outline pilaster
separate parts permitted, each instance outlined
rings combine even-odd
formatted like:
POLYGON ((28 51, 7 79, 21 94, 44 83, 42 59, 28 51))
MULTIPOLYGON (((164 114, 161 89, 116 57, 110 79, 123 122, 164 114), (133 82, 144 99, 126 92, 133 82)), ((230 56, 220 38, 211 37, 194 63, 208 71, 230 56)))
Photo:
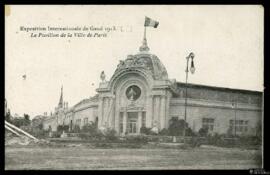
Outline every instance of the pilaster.
POLYGON ((147 100, 147 104, 146 115, 146 127, 150 128, 151 126, 152 128, 153 117, 152 119, 153 115, 153 96, 151 95, 150 94, 147 100))
POLYGON ((138 114, 138 122, 137 133, 140 133, 140 129, 142 125, 142 111, 139 111, 138 114))
POLYGON ((165 104, 166 97, 164 96, 159 97, 161 98, 161 100, 160 104, 161 102, 160 107, 160 119, 159 117, 160 129, 161 129, 165 128, 165 124, 166 116, 165 112, 167 111, 165 111, 166 107, 166 102, 165 104))
POLYGON ((123 133, 125 134, 127 130, 127 111, 124 111, 123 118, 123 133))
POLYGON ((102 126, 103 118, 103 97, 100 97, 99 99, 98 114, 98 120, 99 120, 98 124, 98 128, 100 128, 102 126))

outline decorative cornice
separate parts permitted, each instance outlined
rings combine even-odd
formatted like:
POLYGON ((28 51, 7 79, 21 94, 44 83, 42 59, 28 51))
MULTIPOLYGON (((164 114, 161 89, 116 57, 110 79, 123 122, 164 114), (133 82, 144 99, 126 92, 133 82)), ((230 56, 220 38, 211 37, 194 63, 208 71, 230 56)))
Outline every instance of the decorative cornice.
MULTIPOLYGON (((234 108, 232 108, 231 103, 227 102, 219 101, 214 101, 199 99, 192 99, 188 98, 187 103, 188 106, 199 107, 203 107, 218 108, 227 109, 231 109, 233 110, 234 108)), ((238 104, 238 105, 236 108, 238 110, 246 110, 257 111, 261 111, 262 109, 260 106, 256 105, 247 104, 241 103, 242 104, 238 104)), ((183 99, 171 99, 170 104, 170 106, 184 106, 185 104, 185 100, 183 99)))
POLYGON ((136 68, 143 68, 147 70, 149 70, 152 68, 147 65, 147 61, 145 59, 141 59, 136 56, 132 55, 128 55, 126 60, 120 60, 119 65, 118 63, 117 68, 115 72, 116 72, 123 69, 136 68))
POLYGON ((128 68, 130 69, 123 69, 118 72, 115 73, 111 79, 109 84, 109 88, 112 89, 115 83, 119 78, 125 74, 134 73, 136 73, 140 75, 145 78, 148 83, 151 84, 150 81, 151 83, 153 79, 149 71, 148 71, 144 69, 132 68, 128 68))
POLYGON ((76 112, 84 110, 89 108, 93 108, 98 107, 98 104, 91 104, 91 105, 79 108, 74 110, 74 112, 76 112))

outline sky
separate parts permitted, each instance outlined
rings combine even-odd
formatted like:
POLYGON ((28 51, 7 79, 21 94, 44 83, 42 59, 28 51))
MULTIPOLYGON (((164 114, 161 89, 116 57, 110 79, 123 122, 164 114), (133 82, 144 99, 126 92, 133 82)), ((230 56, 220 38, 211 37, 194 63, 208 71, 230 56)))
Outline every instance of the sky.
MULTIPOLYGON (((146 34, 150 53, 157 55, 166 68, 170 79, 175 79, 181 82, 185 82, 185 75, 186 57, 192 51, 195 55, 194 61, 196 70, 194 74, 190 75, 188 81, 192 83, 212 86, 251 90, 263 91, 263 7, 258 5, 213 6, 187 5, 147 5, 143 6, 105 5, 94 6, 80 5, 75 6, 69 5, 47 6, 13 5, 9 7, 10 13, 5 18, 5 96, 12 114, 16 113, 22 116, 26 112, 32 118, 37 115, 53 112, 59 101, 61 88, 63 84, 64 100, 68 102, 70 107, 76 104, 81 100, 95 95, 100 82, 100 72, 105 71, 107 81, 112 76, 120 60, 124 60, 130 54, 137 54, 142 43, 144 28, 144 18, 147 16, 159 22, 158 28, 147 28, 146 34), (90 27, 116 27, 118 31, 101 31, 108 36, 99 38, 87 37, 64 37, 60 38, 52 37, 30 37, 31 32, 21 31, 21 26, 26 27, 90 27), (118 30, 121 25, 122 31, 118 30), (23 75, 27 75, 24 80, 23 75)), ((42 33, 50 33, 48 30, 42 33)))

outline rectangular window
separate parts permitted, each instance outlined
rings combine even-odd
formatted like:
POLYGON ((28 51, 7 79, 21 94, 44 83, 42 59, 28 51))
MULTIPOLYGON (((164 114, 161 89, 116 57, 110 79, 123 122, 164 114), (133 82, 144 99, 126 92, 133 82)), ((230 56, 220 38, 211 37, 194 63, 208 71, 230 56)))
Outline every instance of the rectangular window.
POLYGON ((128 128, 127 129, 128 133, 136 133, 137 129, 136 130, 137 126, 137 120, 132 118, 128 120, 128 125, 127 126, 128 128))
POLYGON ((203 118, 202 121, 202 128, 208 128, 208 131, 212 132, 214 129, 214 119, 212 118, 203 118))
POLYGON ((241 133, 248 132, 248 120, 230 120, 229 123, 230 123, 230 127, 229 128, 231 132, 234 132, 235 131, 239 133, 239 132, 241 133))
POLYGON ((142 127, 146 127, 146 112, 142 112, 142 127))
POLYGON ((84 125, 88 124, 88 118, 84 118, 84 125))
POLYGON ((77 119, 76 121, 76 125, 80 126, 81 124, 81 119, 77 119))
POLYGON ((123 112, 120 112, 119 125, 120 134, 121 133, 123 133, 123 112))
POLYGON ((73 130, 73 123, 72 122, 74 121, 70 120, 70 130, 73 130))

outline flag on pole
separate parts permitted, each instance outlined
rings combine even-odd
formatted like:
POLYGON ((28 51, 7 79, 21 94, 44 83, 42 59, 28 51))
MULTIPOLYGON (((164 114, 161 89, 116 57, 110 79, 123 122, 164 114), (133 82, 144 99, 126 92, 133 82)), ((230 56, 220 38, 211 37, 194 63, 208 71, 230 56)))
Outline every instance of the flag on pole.
POLYGON ((159 22, 152 19, 148 17, 145 17, 145 22, 144 26, 146 27, 150 26, 156 28, 157 28, 157 27, 159 23, 159 22))

